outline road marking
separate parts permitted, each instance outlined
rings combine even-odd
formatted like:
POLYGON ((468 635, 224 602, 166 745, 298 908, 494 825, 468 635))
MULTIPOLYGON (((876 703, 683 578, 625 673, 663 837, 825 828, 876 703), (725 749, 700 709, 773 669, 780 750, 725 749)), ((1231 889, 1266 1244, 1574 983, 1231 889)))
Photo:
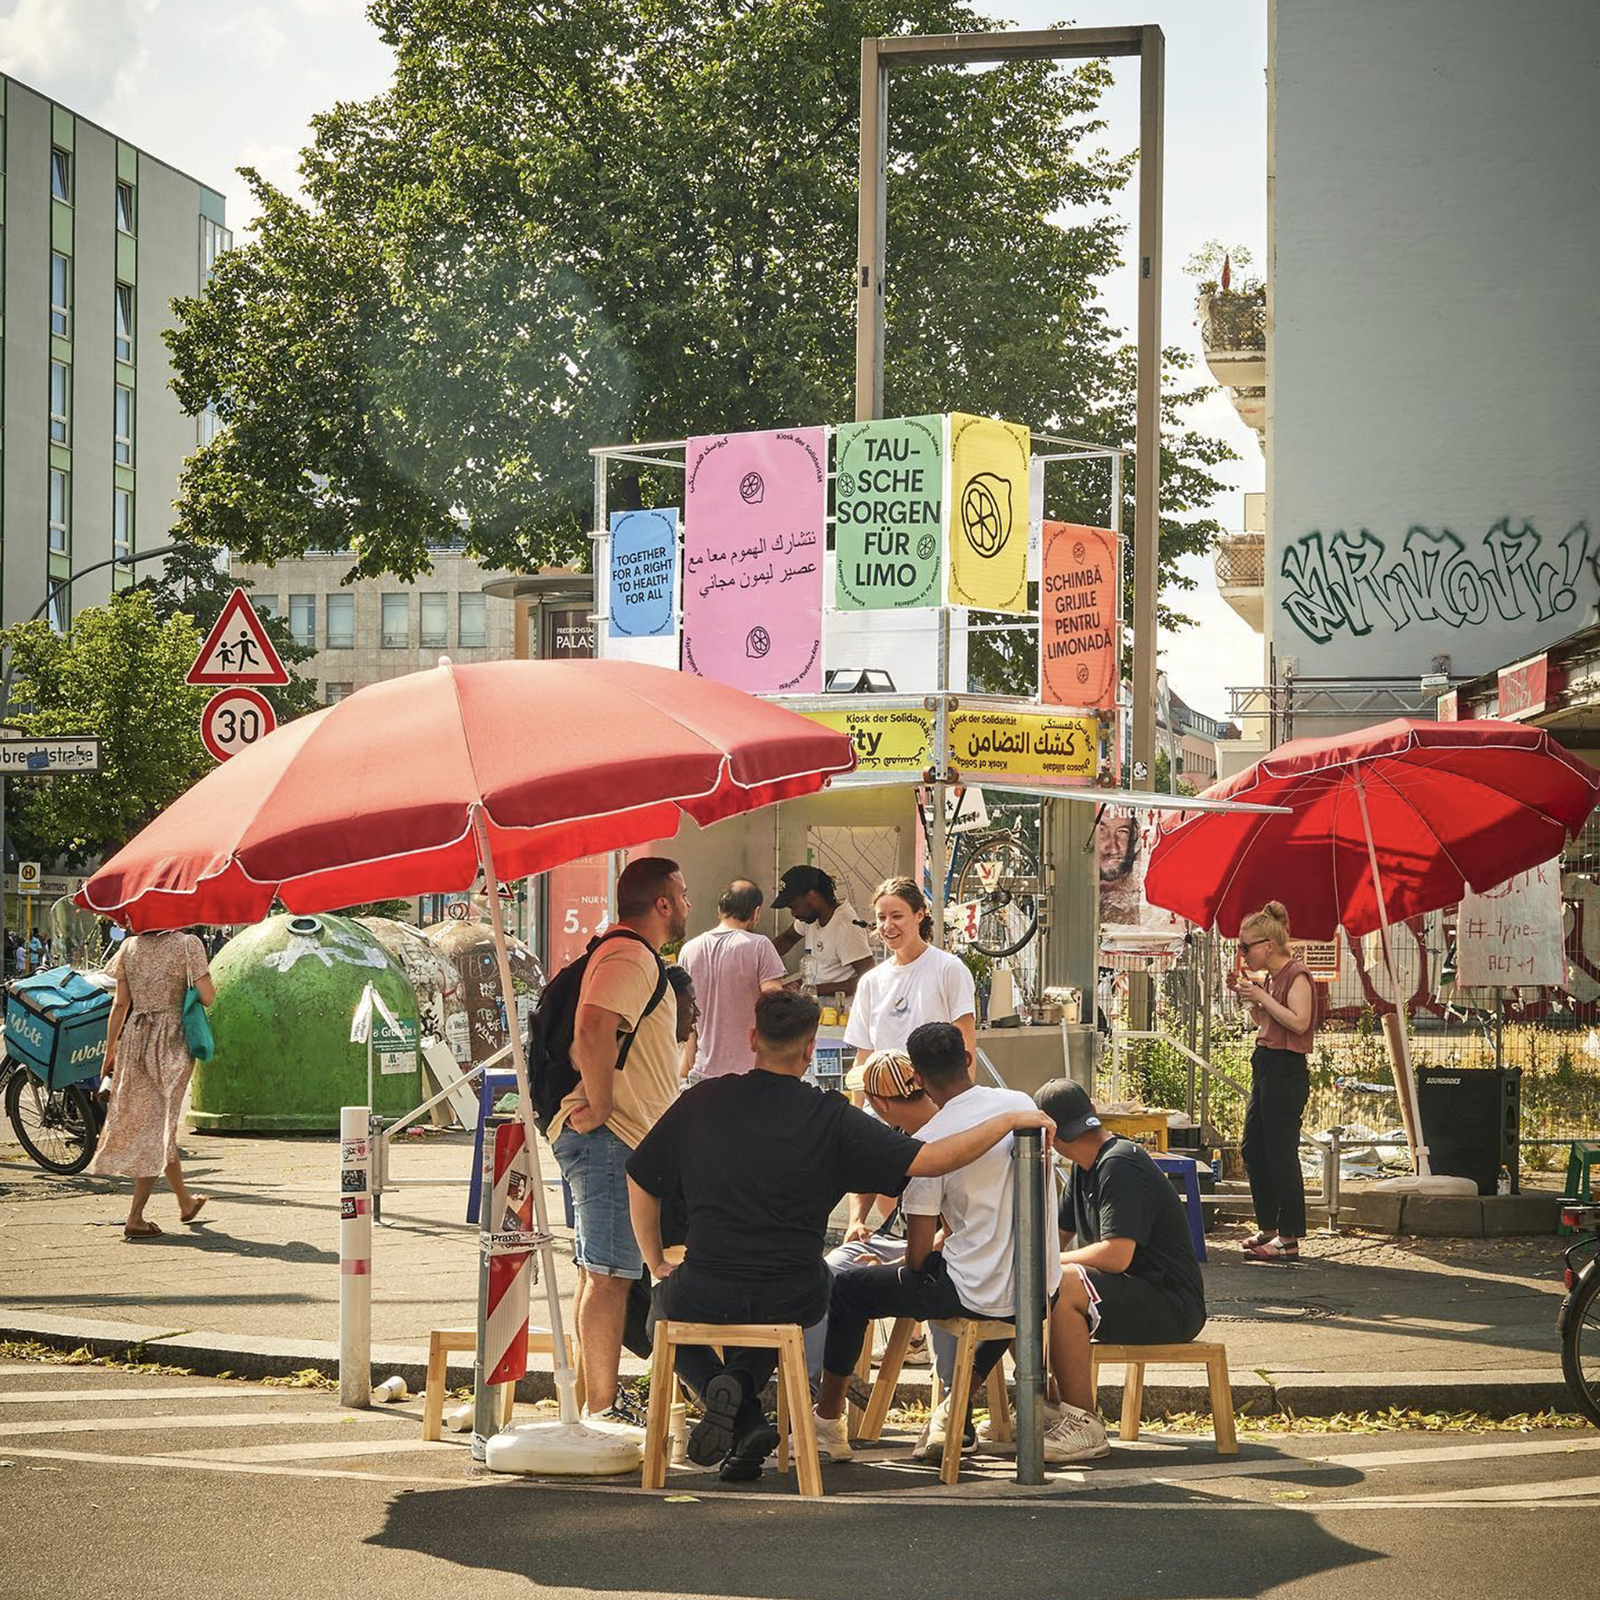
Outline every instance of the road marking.
POLYGON ((222 1387, 175 1387, 166 1389, 134 1388, 130 1389, 38 1390, 0 1392, 0 1404, 22 1404, 108 1402, 190 1399, 247 1399, 258 1402, 264 1397, 261 1390, 248 1387, 233 1389, 222 1387))
POLYGON ((1368 1470, 1391 1466, 1428 1464, 1503 1458, 1514 1456, 1600 1450, 1600 1437, 1585 1433, 1576 1433, 1569 1439, 1536 1440, 1474 1445, 1446 1446, 1389 1451, 1370 1451, 1317 1458, 1323 1465, 1368 1470))
POLYGON ((457 1442, 412 1440, 332 1440, 283 1443, 233 1449, 202 1448, 191 1450, 161 1452, 162 1459, 205 1460, 247 1464, 254 1462, 265 1463, 421 1452, 434 1453, 451 1451, 464 1452, 470 1449, 470 1437, 462 1435, 457 1442))
MULTIPOLYGON (((1429 1490, 1410 1495, 1392 1495, 1367 1499, 1366 1504, 1390 1506, 1499 1504, 1508 1501, 1524 1503, 1546 1503, 1550 1501, 1600 1497, 1600 1476, 1539 1482, 1473 1486, 1455 1490, 1429 1490)), ((1362 1503, 1358 1501, 1345 1501, 1341 1504, 1362 1503)))
POLYGON ((113 1418, 41 1420, 0 1424, 0 1446, 6 1438, 40 1434, 127 1431, 157 1432, 176 1429, 227 1428, 285 1425, 312 1426, 381 1419, 382 1413, 356 1413, 322 1414, 303 1411, 165 1416, 124 1416, 113 1418))

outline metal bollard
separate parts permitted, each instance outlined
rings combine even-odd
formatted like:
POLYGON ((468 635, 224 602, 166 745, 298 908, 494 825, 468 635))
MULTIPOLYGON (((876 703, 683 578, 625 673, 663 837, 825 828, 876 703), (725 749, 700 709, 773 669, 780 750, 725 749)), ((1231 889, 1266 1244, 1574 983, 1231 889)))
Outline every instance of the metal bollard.
POLYGON ((367 1107, 342 1107, 340 1118, 340 1215, 339 1370, 340 1404, 347 1406, 367 1406, 371 1399, 371 1256, 372 1240, 369 1111, 367 1107))
POLYGON ((1013 1142, 1015 1196, 1014 1219, 1016 1276, 1016 1419, 1017 1461, 1016 1482, 1023 1485, 1043 1484, 1043 1388, 1044 1370, 1043 1325, 1046 1303, 1044 1204, 1046 1167, 1041 1130, 1018 1131, 1013 1142))
POLYGON ((1331 1235, 1338 1234, 1338 1218, 1341 1201, 1341 1146, 1343 1127, 1337 1126, 1327 1130, 1329 1137, 1327 1178, 1325 1184, 1325 1199, 1327 1207, 1326 1232, 1331 1235))

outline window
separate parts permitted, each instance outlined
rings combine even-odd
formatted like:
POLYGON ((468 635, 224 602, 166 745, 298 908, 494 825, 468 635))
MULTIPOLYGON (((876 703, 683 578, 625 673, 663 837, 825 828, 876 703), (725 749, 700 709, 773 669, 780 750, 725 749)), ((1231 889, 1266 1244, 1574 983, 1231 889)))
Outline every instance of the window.
POLYGON ((70 525, 70 496, 68 474, 60 469, 50 468, 49 473, 49 547, 52 551, 65 552, 68 548, 70 525))
POLYGON ((261 595, 252 591, 250 597, 251 603, 258 615, 264 619, 269 618, 276 618, 280 615, 278 599, 276 595, 261 595))
POLYGON ((349 594, 327 596, 326 605, 326 646, 330 649, 354 649, 355 639, 354 596, 349 594))
POLYGON ((64 337, 69 336, 71 279, 70 258, 59 252, 51 252, 51 333, 64 337))
POLYGON ((133 184, 119 181, 116 185, 116 227, 119 232, 131 235, 135 233, 135 199, 133 184))
POLYGON ((119 281, 115 286, 115 324, 116 334, 115 345, 116 359, 132 362, 134 349, 134 287, 119 281))
POLYGON ((69 369, 64 363, 52 360, 50 364, 50 438, 52 442, 64 444, 69 443, 69 369))
POLYGON ((425 593, 420 596, 420 644, 421 648, 442 647, 447 646, 448 614, 448 595, 443 593, 425 593))
POLYGON ((348 697, 354 692, 354 685, 350 682, 326 682, 325 687, 325 704, 331 706, 348 697))
POLYGON ((118 560, 124 560, 132 553, 134 532, 133 521, 133 497, 131 492, 121 489, 114 489, 113 541, 113 556, 118 560))
POLYGON ((410 641, 409 595, 392 593, 381 596, 381 618, 380 643, 382 648, 408 648, 410 641))
POLYGON ((119 384, 114 387, 114 458, 117 463, 133 464, 134 392, 129 386, 119 384))
POLYGON ((296 644, 306 648, 315 648, 316 638, 316 597, 311 594, 292 594, 288 596, 290 633, 296 644))
POLYGON ((199 439, 202 446, 210 444, 222 430, 222 423, 214 403, 208 403, 200 415, 199 432, 199 439))
POLYGON ((72 198, 71 187, 71 152, 54 146, 51 151, 51 188, 52 198, 58 201, 70 203, 72 198))
POLYGON ((65 632, 68 616, 68 604, 70 597, 68 585, 63 582, 51 582, 49 586, 49 605, 47 613, 47 619, 52 630, 59 634, 65 632))
POLYGON ((461 647, 482 647, 487 645, 486 626, 486 596, 481 593, 462 593, 459 597, 458 622, 458 642, 461 647))
POLYGON ((202 280, 209 278, 218 257, 232 246, 232 231, 209 219, 201 218, 200 223, 200 261, 202 280))

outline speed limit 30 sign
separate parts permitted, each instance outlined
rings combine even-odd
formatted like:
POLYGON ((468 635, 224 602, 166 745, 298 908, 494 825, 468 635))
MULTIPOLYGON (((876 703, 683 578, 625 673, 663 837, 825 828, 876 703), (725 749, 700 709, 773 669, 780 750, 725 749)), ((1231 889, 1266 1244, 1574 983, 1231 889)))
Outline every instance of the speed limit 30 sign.
POLYGON ((202 716, 200 731, 203 743, 212 756, 220 762, 245 749, 273 731, 276 726, 275 714, 269 701, 255 689, 237 686, 222 690, 209 701, 202 716))

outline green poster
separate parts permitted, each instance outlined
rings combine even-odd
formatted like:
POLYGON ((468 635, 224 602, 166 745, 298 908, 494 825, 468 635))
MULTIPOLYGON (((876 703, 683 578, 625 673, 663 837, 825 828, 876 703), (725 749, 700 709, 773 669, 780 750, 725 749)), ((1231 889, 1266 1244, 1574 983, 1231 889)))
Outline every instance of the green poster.
POLYGON ((837 427, 835 441, 835 494, 836 608, 842 610, 907 608, 937 604, 944 486, 943 423, 939 415, 853 423, 837 427))

